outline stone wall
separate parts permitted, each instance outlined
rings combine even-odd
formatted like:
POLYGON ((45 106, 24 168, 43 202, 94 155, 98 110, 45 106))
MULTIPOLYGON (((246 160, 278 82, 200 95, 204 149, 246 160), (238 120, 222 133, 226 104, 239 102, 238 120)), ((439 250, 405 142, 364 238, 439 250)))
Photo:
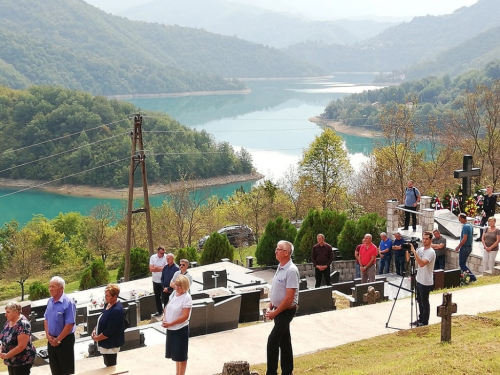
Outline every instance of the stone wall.
MULTIPOLYGON (((350 281, 354 279, 355 275, 355 260, 346 260, 344 261, 333 261, 331 268, 331 272, 338 271, 340 274, 339 282, 350 281)), ((304 263, 302 264, 297 264, 299 272, 301 278, 308 277, 314 277, 315 273, 313 263, 304 263)))

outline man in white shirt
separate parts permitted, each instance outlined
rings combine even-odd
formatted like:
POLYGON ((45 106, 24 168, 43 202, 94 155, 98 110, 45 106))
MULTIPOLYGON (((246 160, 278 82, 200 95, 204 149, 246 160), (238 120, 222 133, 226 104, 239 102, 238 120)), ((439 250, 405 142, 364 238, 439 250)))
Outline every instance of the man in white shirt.
MULTIPOLYGON (((433 273, 436 256, 434 250, 431 246, 431 241, 433 236, 430 231, 424 231, 422 238, 423 246, 415 250, 410 241, 410 249, 415 258, 415 263, 418 265, 416 277, 416 297, 419 308, 419 316, 417 321, 412 323, 412 325, 420 326, 424 326, 428 325, 430 313, 429 295, 434 283, 433 278, 433 273)), ((407 259, 409 259, 409 255, 407 252, 407 259)))
POLYGON ((165 250, 163 246, 159 246, 157 250, 157 254, 153 254, 150 258, 149 269, 152 274, 153 289, 155 297, 157 312, 154 316, 160 316, 163 314, 162 295, 162 286, 161 282, 162 270, 166 263, 165 250))

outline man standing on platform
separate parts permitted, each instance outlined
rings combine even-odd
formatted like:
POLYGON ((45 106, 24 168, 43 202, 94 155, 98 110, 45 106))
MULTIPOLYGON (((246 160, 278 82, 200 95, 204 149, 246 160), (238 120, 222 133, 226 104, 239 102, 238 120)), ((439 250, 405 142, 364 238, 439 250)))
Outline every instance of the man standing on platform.
MULTIPOLYGON (((414 187, 412 180, 408 181, 408 186, 405 191, 404 206, 406 210, 414 211, 416 212, 418 204, 420 201, 420 193, 418 189, 414 187)), ((410 218, 410 213, 412 217, 412 224, 413 230, 415 233, 417 222, 416 213, 411 213, 405 210, 405 222, 403 230, 408 230, 409 226, 410 218)))
POLYGON ((462 271, 470 274, 470 281, 472 282, 477 281, 477 278, 467 266, 466 264, 469 256, 472 251, 472 244, 473 228, 471 224, 467 222, 467 217, 465 213, 460 213, 458 216, 460 223, 463 224, 459 245, 454 249, 459 252, 459 265, 462 271))
POLYGON ((157 254, 153 254, 150 258, 149 269, 152 274, 153 290, 155 296, 155 300, 157 309, 157 313, 154 314, 154 316, 160 316, 163 314, 162 297, 162 289, 161 279, 163 267, 166 265, 165 249, 163 246, 159 246, 157 250, 157 254))
POLYGON ((474 241, 481 242, 483 233, 483 228, 487 223, 489 218, 494 216, 496 208, 497 196, 493 194, 493 188, 490 184, 486 188, 486 194, 483 201, 483 211, 480 226, 481 228, 479 237, 474 241))
POLYGON ((295 315, 298 302, 299 276, 298 269, 291 259, 293 252, 293 245, 287 241, 279 241, 275 252, 279 265, 272 281, 269 306, 265 317, 270 320, 274 320, 274 326, 268 338, 267 347, 267 368, 266 375, 277 375, 278 365, 281 350, 281 375, 292 375, 294 367, 293 360, 293 354, 290 331, 290 323, 295 315))
MULTIPOLYGON (((419 308, 419 316, 416 322, 413 322, 412 325, 421 326, 425 326, 429 324, 430 308, 429 295, 434 283, 433 278, 433 274, 435 259, 435 252, 431 245, 431 241, 433 236, 431 232, 427 231, 423 233, 422 238, 423 246, 417 249, 416 250, 410 242, 410 249, 415 258, 415 263, 418 265, 416 277, 416 297, 419 308)), ((409 260, 411 254, 407 253, 407 259, 409 260)))
POLYGON ((48 341, 47 345, 50 369, 53 375, 75 374, 75 359, 74 352, 76 320, 76 306, 73 300, 64 293, 65 282, 60 276, 54 276, 49 283, 49 292, 51 296, 48 301, 46 310, 44 316, 44 326, 46 337, 48 341))
POLYGON ((440 269, 444 270, 445 268, 446 246, 447 242, 445 237, 441 236, 440 231, 436 229, 433 231, 434 237, 432 238, 431 247, 435 250, 436 256, 435 266, 434 269, 440 269))
POLYGON ((315 269, 315 280, 316 278, 315 288, 320 288, 323 275, 327 286, 331 285, 330 274, 330 267, 333 260, 333 251, 332 246, 325 242, 325 238, 323 234, 318 234, 317 239, 318 243, 313 246, 311 257, 312 262, 315 269))
POLYGON ((163 305, 165 306, 168 304, 170 296, 173 291, 173 289, 170 285, 172 279, 174 274, 179 271, 179 267, 174 262, 174 254, 170 253, 166 255, 166 264, 163 268, 161 276, 161 283, 163 292, 162 295, 163 305))
POLYGON ((376 257, 378 253, 378 249, 372 242, 372 234, 365 234, 364 238, 364 242, 361 247, 359 253, 359 258, 361 271, 361 275, 362 283, 371 282, 375 282, 375 271, 376 257))

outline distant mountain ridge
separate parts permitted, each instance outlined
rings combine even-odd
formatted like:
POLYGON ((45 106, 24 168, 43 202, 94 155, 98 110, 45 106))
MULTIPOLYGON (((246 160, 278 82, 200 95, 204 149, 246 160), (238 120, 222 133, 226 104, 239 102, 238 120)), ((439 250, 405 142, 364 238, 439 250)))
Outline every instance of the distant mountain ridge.
POLYGON ((240 82, 221 78, 253 77, 257 78, 276 77, 299 77, 325 75, 325 71, 312 65, 290 57, 277 50, 231 37, 217 35, 201 30, 129 21, 103 12, 81 0, 45 0, 41 2, 34 0, 0 0, 0 83, 15 88, 23 88, 31 84, 58 85, 73 89, 80 89, 96 94, 112 95, 119 94, 162 93, 240 89, 245 86, 240 82))
MULTIPOLYGON (((451 49, 457 48, 464 43, 485 33, 489 30, 500 26, 500 0, 480 0, 475 4, 468 7, 463 7, 448 15, 436 16, 417 17, 412 20, 387 29, 375 37, 366 40, 354 46, 345 46, 315 43, 305 43, 289 47, 285 51, 295 57, 299 56, 308 61, 312 61, 330 71, 376 71, 388 71, 404 69, 427 60, 431 60, 451 49)), ((476 61, 484 60, 484 65, 486 58, 482 59, 479 52, 470 47, 468 52, 473 54, 476 61)), ((451 70, 462 71, 458 67, 448 66, 451 70)), ((500 57, 499 55, 489 53, 491 59, 500 57)))
POLYGON ((154 0, 145 4, 141 4, 117 13, 130 19, 162 23, 166 25, 177 25, 204 29, 208 31, 224 35, 234 35, 242 39, 278 48, 282 48, 294 44, 307 41, 316 41, 343 44, 351 44, 376 35, 394 24, 388 23, 381 23, 373 21, 312 21, 296 15, 274 12, 257 7, 224 0, 185 0, 181 2, 174 0, 154 0))

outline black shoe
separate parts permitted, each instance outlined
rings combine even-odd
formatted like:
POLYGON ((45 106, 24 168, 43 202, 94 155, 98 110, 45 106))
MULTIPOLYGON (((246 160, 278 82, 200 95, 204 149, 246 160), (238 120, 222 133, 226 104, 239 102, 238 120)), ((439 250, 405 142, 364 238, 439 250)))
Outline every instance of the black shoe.
POLYGON ((156 313, 152 315, 154 316, 152 317, 158 317, 162 315, 163 314, 157 313, 156 313))
POLYGON ((401 229, 407 231, 408 229, 408 227, 403 228, 401 229))
POLYGON ((478 238, 474 241, 477 242, 481 242, 482 241, 481 238, 478 238))
POLYGON ((425 326, 428 324, 424 324, 419 322, 416 326, 419 327, 425 326))
POLYGON ((419 326, 417 325, 422 324, 417 320, 411 323, 410 324, 410 325, 415 326, 419 326))

